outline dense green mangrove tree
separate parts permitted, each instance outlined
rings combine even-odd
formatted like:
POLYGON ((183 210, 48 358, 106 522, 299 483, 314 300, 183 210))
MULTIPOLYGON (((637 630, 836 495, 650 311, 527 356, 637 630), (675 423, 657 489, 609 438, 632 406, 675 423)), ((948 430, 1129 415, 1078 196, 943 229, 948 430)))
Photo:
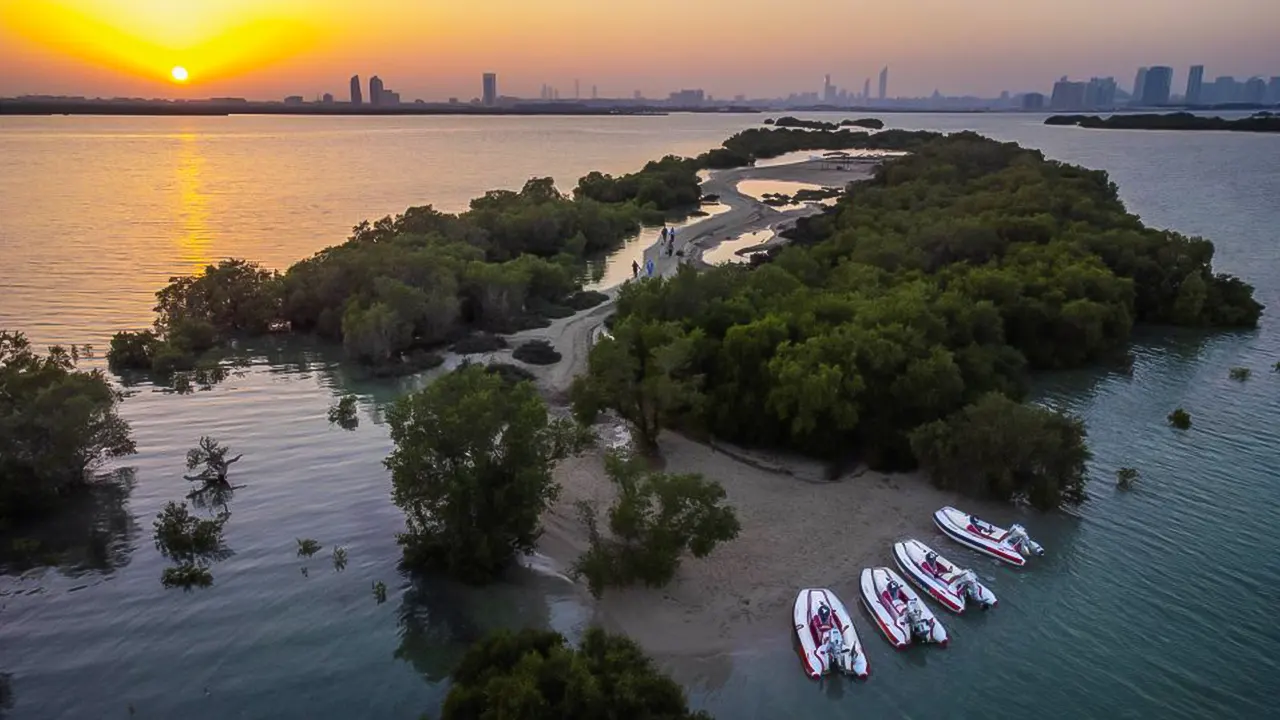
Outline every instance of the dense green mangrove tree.
POLYGON ((101 462, 136 452, 128 424, 117 413, 121 396, 100 371, 77 371, 73 351, 55 345, 44 356, 34 351, 24 334, 0 331, 0 529, 19 519, 54 509, 92 479, 92 472, 101 462))
POLYGON ((579 647, 570 646, 559 633, 526 629, 516 633, 496 631, 471 647, 451 675, 452 683, 440 717, 448 720, 711 720, 705 712, 691 713, 684 691, 675 681, 664 675, 632 640, 594 627, 587 630, 579 647))
MULTIPOLYGON (((617 327, 663 327, 663 334, 639 343, 631 334, 602 340, 595 348, 580 398, 587 415, 603 406, 617 409, 645 435, 670 422, 748 445, 794 449, 836 461, 859 457, 880 468, 904 468, 959 452, 946 435, 961 430, 960 420, 932 426, 912 443, 912 432, 982 402, 991 392, 1020 400, 1027 369, 1076 368, 1124 351, 1134 323, 1255 328, 1262 308, 1245 282, 1212 272, 1212 243, 1146 227, 1124 208, 1107 174, 1045 159, 1039 152, 965 133, 942 135, 912 135, 913 153, 885 162, 870 181, 854 184, 833 211, 799 222, 791 244, 754 269, 733 265, 626 286, 619 297, 617 327), (686 383, 678 403, 661 393, 646 395, 655 358, 688 357, 671 376, 686 383)), ((1042 508, 1083 498, 1076 459, 1082 457, 1084 429, 1077 423, 1035 422, 1007 428, 1012 444, 1038 433, 1063 462, 1052 468, 1013 457, 1003 467, 974 466, 966 477, 936 475, 934 481, 979 495, 1028 498, 1042 508)))

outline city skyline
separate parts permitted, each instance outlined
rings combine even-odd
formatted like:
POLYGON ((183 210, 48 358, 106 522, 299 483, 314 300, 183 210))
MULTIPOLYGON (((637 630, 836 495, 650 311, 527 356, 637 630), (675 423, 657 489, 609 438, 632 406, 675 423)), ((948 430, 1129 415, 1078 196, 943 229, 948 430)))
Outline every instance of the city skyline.
POLYGON ((1197 63, 1213 68, 1212 76, 1272 73, 1273 27, 1280 27, 1280 4, 1259 0, 1221 0, 1210 13, 1183 1, 1166 3, 1156 13, 1142 0, 1087 0, 1062 10, 1052 3, 1023 3, 1016 11, 995 0, 941 6, 932 0, 917 0, 889 8, 830 7, 815 0, 796 0, 787 14, 743 12, 740 3, 709 0, 693 11, 729 37, 766 31, 776 51, 764 52, 752 44, 728 44, 708 54, 696 18, 674 27, 663 18, 677 10, 674 0, 602 8, 581 0, 549 0, 535 8, 512 0, 497 0, 485 12, 398 0, 370 0, 357 4, 326 0, 194 0, 180 5, 159 0, 0 0, 0 95, 45 94, 158 97, 238 96, 264 100, 329 92, 346 97, 340 81, 355 72, 391 77, 404 98, 479 97, 476 77, 485 71, 504 76, 502 94, 535 98, 544 83, 581 97, 581 88, 594 86, 599 97, 664 96, 673 89, 697 87, 716 97, 778 97, 801 89, 822 92, 821 77, 830 73, 833 85, 852 92, 886 65, 893 68, 889 97, 933 94, 996 96, 1002 91, 1046 91, 1056 76, 1125 77, 1138 65, 1159 62, 1177 69, 1173 92, 1180 95, 1186 67, 1197 63), (177 86, 168 76, 175 65, 191 70, 190 83, 177 86), (847 42, 847 26, 875 27, 856 43, 847 42), (1092 38, 1102 53, 1070 39, 1082 35, 1092 38), (1141 36, 1119 31, 1135 23, 1145 29, 1141 36))

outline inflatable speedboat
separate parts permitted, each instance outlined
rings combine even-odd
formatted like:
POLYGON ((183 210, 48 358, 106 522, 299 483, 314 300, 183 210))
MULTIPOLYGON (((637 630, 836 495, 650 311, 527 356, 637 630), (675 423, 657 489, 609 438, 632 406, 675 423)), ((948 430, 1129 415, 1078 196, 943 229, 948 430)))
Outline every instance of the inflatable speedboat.
POLYGON ((814 679, 835 671, 863 678, 869 675, 869 664, 845 606, 831 590, 811 588, 799 591, 794 608, 794 626, 801 645, 801 656, 806 673, 814 679))
POLYGON ((1017 566, 1022 566, 1025 562, 1024 555, 1043 555, 1043 548, 1037 543, 1032 541, 1023 527, 1015 524, 1007 530, 997 527, 948 505, 935 512, 934 521, 942 531, 954 540, 973 549, 1017 566))
POLYGON ((861 575, 861 590, 864 603, 883 633, 897 649, 902 649, 913 643, 935 643, 945 647, 948 641, 946 630, 910 587, 888 567, 865 568, 861 575))
POLYGON ((976 603, 984 610, 996 605, 997 599, 988 589, 979 582, 975 574, 970 570, 958 567, 918 540, 911 539, 893 544, 894 559, 905 577, 949 610, 961 614, 969 601, 976 603))

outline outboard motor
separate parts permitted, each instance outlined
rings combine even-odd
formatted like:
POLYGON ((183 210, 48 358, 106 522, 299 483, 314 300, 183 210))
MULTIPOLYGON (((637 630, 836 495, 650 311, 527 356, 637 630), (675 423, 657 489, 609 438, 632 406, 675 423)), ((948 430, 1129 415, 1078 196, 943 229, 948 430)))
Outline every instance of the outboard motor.
POLYGON ((907 612, 907 618, 913 637, 922 641, 928 641, 931 636, 931 627, 929 621, 924 618, 916 600, 911 600, 908 605, 907 612))
POLYGON ((842 633, 839 628, 834 628, 829 632, 827 644, 828 658, 829 662, 845 672, 849 672, 852 669, 846 665, 844 655, 845 645, 842 633))
POLYGON ((964 570, 958 583, 958 588, 964 596, 980 604, 981 608, 986 611, 991 605, 991 599, 988 594, 983 591, 975 576, 971 570, 964 570))
POLYGON ((1031 540, 1025 529, 1021 525, 1015 524, 1010 527, 1009 534, 1010 542, 1024 554, 1039 556, 1043 554, 1043 548, 1037 543, 1031 540))

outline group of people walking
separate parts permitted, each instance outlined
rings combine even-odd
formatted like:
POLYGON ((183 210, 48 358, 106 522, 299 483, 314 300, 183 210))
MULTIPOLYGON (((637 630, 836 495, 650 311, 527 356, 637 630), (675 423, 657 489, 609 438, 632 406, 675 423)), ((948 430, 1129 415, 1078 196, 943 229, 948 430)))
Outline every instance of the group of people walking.
POLYGON ((664 226, 661 231, 661 241, 667 256, 674 256, 674 246, 676 234, 676 229, 664 226))
MULTIPOLYGON (((674 256, 675 252, 674 246, 676 235, 676 229, 663 226, 660 232, 660 251, 669 257, 674 256)), ((641 269, 641 265, 637 261, 633 260, 632 266, 633 278, 639 278, 641 269)), ((655 269, 653 260, 649 259, 646 263, 645 268, 648 277, 652 277, 655 269)))

